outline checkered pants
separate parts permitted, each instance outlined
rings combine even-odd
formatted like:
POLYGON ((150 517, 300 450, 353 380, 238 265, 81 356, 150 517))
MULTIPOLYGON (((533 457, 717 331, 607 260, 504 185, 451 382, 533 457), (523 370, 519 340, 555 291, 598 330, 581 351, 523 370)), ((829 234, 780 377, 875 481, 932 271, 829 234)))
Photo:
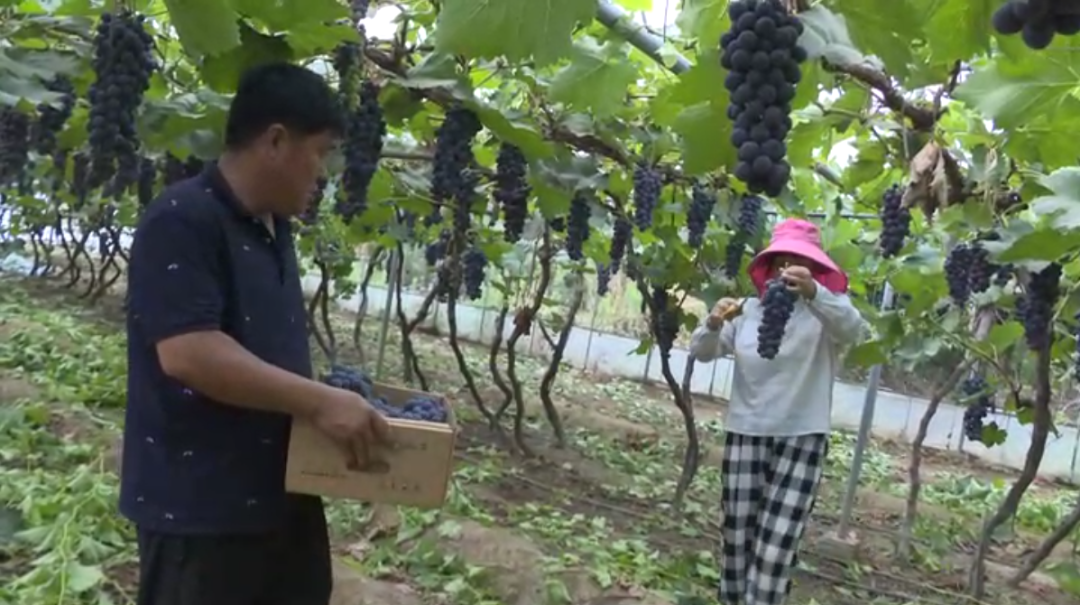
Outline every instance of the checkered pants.
POLYGON ((722 464, 722 500, 723 522, 719 601, 726 605, 782 605, 790 589, 791 574, 796 564, 798 546, 814 503, 822 475, 829 437, 823 434, 788 437, 751 436, 727 432, 722 464))

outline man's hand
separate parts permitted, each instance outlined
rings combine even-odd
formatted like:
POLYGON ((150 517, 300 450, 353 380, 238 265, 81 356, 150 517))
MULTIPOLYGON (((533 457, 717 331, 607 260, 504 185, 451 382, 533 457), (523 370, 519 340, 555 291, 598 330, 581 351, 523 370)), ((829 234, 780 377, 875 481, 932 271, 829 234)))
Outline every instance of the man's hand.
POLYGON ((790 266, 783 269, 780 276, 786 283, 789 289, 799 294, 808 300, 813 300, 816 296, 818 285, 810 270, 805 267, 799 266, 790 266))
POLYGON ((343 451, 346 457, 347 467, 351 470, 363 470, 378 461, 377 450, 390 445, 390 430, 386 419, 362 397, 352 392, 340 389, 332 389, 333 396, 322 402, 313 417, 314 426, 335 441, 343 451))
POLYGON ((706 325, 709 329, 714 331, 720 328, 725 321, 729 321, 741 314, 742 306, 738 300, 726 297, 719 300, 714 306, 709 316, 706 321, 706 325))

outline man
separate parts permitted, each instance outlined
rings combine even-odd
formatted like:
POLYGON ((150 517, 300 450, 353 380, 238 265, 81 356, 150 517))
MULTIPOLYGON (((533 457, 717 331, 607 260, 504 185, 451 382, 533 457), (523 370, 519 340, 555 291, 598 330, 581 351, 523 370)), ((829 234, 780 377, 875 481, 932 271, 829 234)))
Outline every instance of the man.
POLYGON ((227 117, 224 154, 199 176, 171 186, 148 208, 136 231, 130 260, 128 320, 129 377, 120 509, 137 526, 140 561, 139 605, 327 605, 332 585, 326 522, 320 498, 285 494, 284 475, 292 417, 306 418, 340 444, 353 466, 368 463, 388 437, 386 422, 358 395, 313 381, 300 276, 288 218, 305 210, 343 123, 334 94, 319 75, 286 63, 255 68, 243 76, 227 117))

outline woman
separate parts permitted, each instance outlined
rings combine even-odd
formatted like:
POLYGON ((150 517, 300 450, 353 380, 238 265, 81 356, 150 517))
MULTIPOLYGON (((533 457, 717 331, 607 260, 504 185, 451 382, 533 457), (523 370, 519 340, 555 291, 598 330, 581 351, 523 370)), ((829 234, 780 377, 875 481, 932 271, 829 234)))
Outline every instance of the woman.
POLYGON ((866 332, 866 324, 846 294, 849 279, 821 248, 818 228, 808 221, 788 219, 775 227, 769 247, 754 258, 747 272, 761 296, 770 280, 779 277, 799 299, 784 331, 779 353, 769 361, 758 354, 758 334, 763 308, 758 297, 743 302, 723 298, 691 338, 691 351, 699 361, 708 362, 728 353, 734 356, 734 378, 726 425, 726 436, 722 467, 723 482, 722 505, 723 517, 720 601, 727 605, 780 605, 787 596, 798 547, 822 476, 830 426, 833 384, 839 368, 841 347, 857 342, 866 332))

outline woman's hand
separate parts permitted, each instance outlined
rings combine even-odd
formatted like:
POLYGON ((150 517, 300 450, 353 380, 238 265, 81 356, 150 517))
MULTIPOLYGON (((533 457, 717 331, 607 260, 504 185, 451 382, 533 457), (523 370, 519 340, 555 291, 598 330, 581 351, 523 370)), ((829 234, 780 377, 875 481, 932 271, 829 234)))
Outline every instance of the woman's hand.
POLYGON ((725 321, 730 321, 739 315, 742 310, 742 305, 738 300, 726 297, 720 299, 714 306, 709 316, 706 321, 706 326, 711 330, 716 330, 720 328, 725 321))
POLYGON ((808 300, 813 300, 816 296, 818 285, 810 270, 805 267, 799 266, 790 266, 783 269, 780 276, 787 284, 789 289, 799 294, 808 300))

